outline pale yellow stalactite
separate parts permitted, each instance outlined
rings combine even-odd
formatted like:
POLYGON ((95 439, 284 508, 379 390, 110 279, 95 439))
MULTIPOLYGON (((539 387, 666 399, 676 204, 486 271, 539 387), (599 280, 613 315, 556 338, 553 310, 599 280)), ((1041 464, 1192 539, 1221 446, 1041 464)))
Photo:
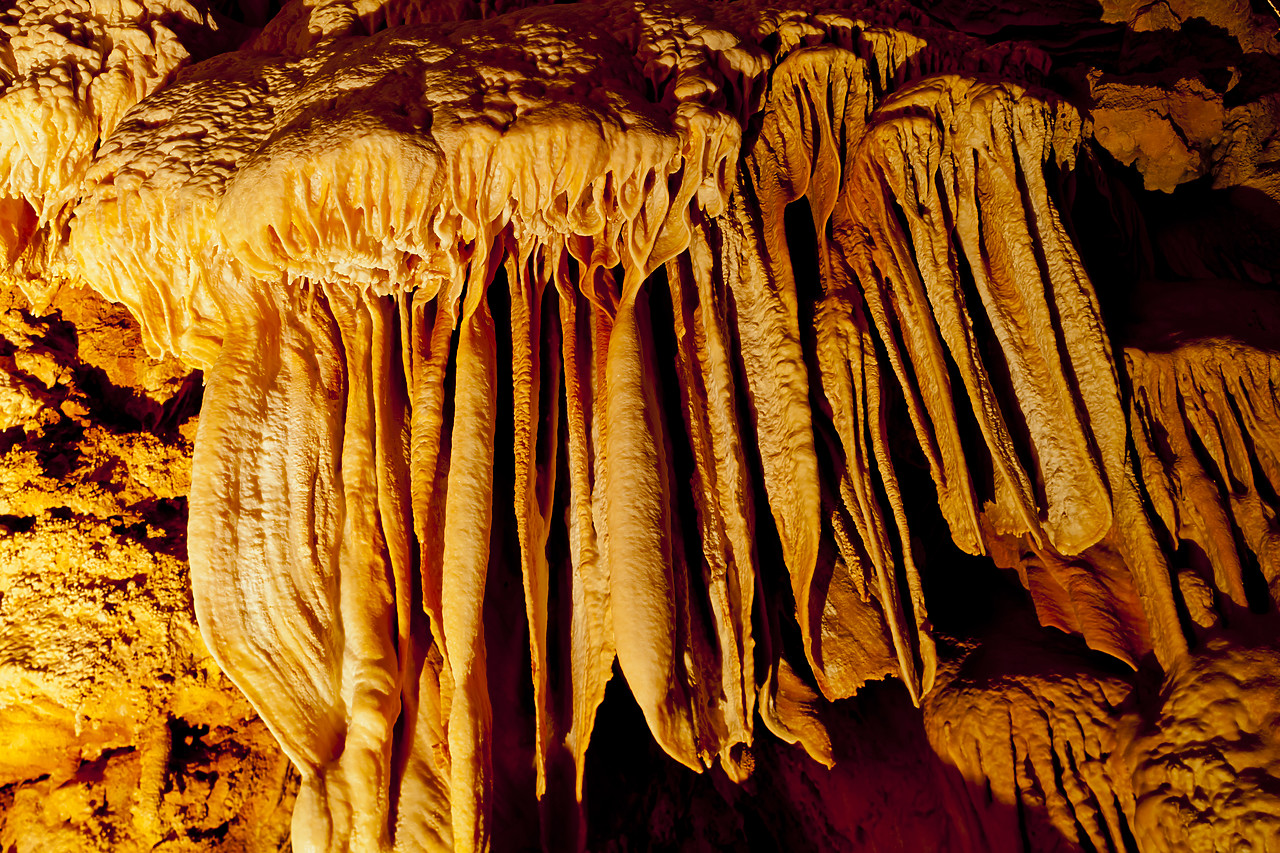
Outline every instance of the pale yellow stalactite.
POLYGON ((822 629, 822 669, 814 673, 827 696, 851 695, 864 683, 896 671, 905 679, 915 682, 913 652, 900 603, 894 560, 882 509, 875 490, 880 478, 876 475, 884 453, 872 449, 884 444, 880 416, 881 381, 867 319, 851 290, 851 276, 844 270, 829 277, 830 294, 824 298, 815 318, 818 357, 826 399, 831 407, 844 454, 839 493, 853 529, 837 528, 835 532, 841 563, 835 565, 851 576, 843 580, 833 577, 825 608, 822 629), (842 596, 835 591, 851 584, 855 587, 842 596))
MULTIPOLYGON (((433 640, 447 664, 447 655, 444 647, 441 585, 442 569, 444 498, 450 456, 448 438, 451 425, 445 423, 444 386, 461 288, 461 281, 441 286, 432 305, 426 294, 414 292, 412 349, 415 361, 411 405, 411 431, 410 468, 413 516, 420 561, 422 605, 429 620, 433 640)), ((452 680, 448 679, 445 686, 446 696, 452 693, 452 680)))
POLYGON ((795 295, 787 260, 776 260, 786 247, 778 243, 782 235, 764 232, 750 196, 750 186, 745 184, 730 198, 728 212, 721 225, 723 275, 736 300, 738 321, 736 330, 747 377, 748 400, 753 409, 764 485, 781 540, 797 603, 802 635, 809 636, 807 599, 808 579, 816 563, 820 530, 820 493, 808 399, 809 385, 801 349, 795 295))
POLYGON ((412 689, 406 688, 406 697, 402 704, 403 714, 414 722, 408 726, 398 754, 404 756, 401 780, 396 802, 397 812, 394 849, 398 851, 453 851, 452 812, 449 782, 449 763, 443 747, 446 739, 440 684, 442 661, 434 646, 422 650, 423 640, 415 636, 412 661, 421 668, 417 683, 412 689))
POLYGON ((488 251, 474 259, 460 322, 451 456, 443 522, 442 587, 442 633, 455 691, 448 718, 448 740, 451 763, 451 793, 455 849, 462 851, 487 849, 492 830, 489 825, 491 709, 489 705, 483 627, 481 617, 488 566, 492 499, 493 443, 496 388, 495 333, 485 294, 490 280, 488 251))
POLYGON ((704 569, 719 646, 720 685, 724 698, 725 736, 720 750, 724 768, 737 768, 736 746, 750 746, 755 694, 753 667, 754 645, 751 626, 757 560, 751 536, 753 508, 745 479, 745 464, 737 422, 738 406, 726 346, 725 305, 713 279, 714 258, 702 232, 694 229, 688 262, 668 262, 667 274, 670 284, 685 418, 695 458, 699 525, 707 565, 704 569))
POLYGON ((677 609, 669 497, 660 470, 667 466, 661 434, 655 435, 656 400, 649 386, 651 357, 644 352, 645 341, 636 314, 636 294, 624 292, 609 340, 608 377, 608 492, 609 560, 614 624, 619 662, 655 736, 667 752, 692 769, 700 769, 694 719, 683 674, 684 662, 678 643, 677 609))
POLYGON ((337 767, 327 775, 327 784, 340 784, 349 800, 351 847, 376 849, 388 846, 391 729, 399 712, 400 673, 396 658, 394 575, 379 512, 377 475, 379 466, 375 427, 379 390, 371 386, 376 374, 372 363, 375 325, 366 304, 343 304, 349 297, 335 287, 329 300, 338 322, 347 374, 341 462, 344 524, 338 558, 342 638, 341 692, 346 707, 347 729, 337 767))
MULTIPOLYGON (((1155 505, 1160 525, 1173 539, 1192 543, 1204 552, 1207 567, 1180 566, 1179 583, 1196 587, 1208 583, 1241 610, 1251 606, 1246 589, 1246 561, 1252 558, 1270 590, 1276 587, 1277 510, 1262 496, 1275 493, 1280 477, 1280 441, 1273 420, 1278 411, 1275 354, 1248 344, 1243 333, 1214 335, 1192 343, 1161 339, 1169 322, 1157 311, 1126 348, 1124 365, 1134 387, 1129 418, 1142 455, 1139 470, 1143 485, 1155 505)), ((1236 283, 1218 283, 1228 294, 1239 293, 1257 320, 1270 333, 1276 314, 1261 295, 1236 283)), ((1189 590, 1192 619, 1203 626, 1216 622, 1224 602, 1216 604, 1189 590)))
MULTIPOLYGON (((940 673, 939 686, 924 704, 926 729, 937 753, 957 771, 952 784, 990 785, 995 796, 973 801, 981 837, 973 839, 971 849, 1000 849, 1020 846, 1018 825, 1003 819, 1001 810, 1011 803, 1044 810, 1050 831, 1076 837, 1077 823, 1082 836, 1097 849, 1124 848, 1122 820, 1114 792, 1120 787, 1112 761, 1121 705, 1130 688, 1122 679, 1087 667, 1078 672, 1079 662, 1060 652, 1045 648, 1032 660, 1020 660, 1008 650, 975 650, 940 673)), ((1046 833, 1033 838, 1033 844, 1050 844, 1053 836, 1046 833)))
POLYGON ((597 709, 603 698, 615 654, 607 568, 593 512, 593 496, 604 488, 591 483, 592 451, 601 452, 590 425, 595 422, 595 397, 591 393, 593 337, 588 316, 593 310, 559 272, 556 279, 562 336, 567 449, 571 504, 567 521, 572 575, 571 596, 573 605, 570 641, 572 708, 571 717, 565 738, 574 760, 575 794, 581 801, 586 749, 597 709))
POLYGON ((555 487, 558 416, 559 372, 551 363, 545 372, 553 408, 545 419, 541 410, 543 297, 549 278, 546 268, 559 263, 559 257, 534 257, 535 246, 524 244, 507 261, 506 269, 511 293, 512 358, 516 479, 515 510, 520 543, 527 618, 529 624, 536 719, 535 726, 538 797, 546 794, 547 756, 553 736, 547 667, 547 601, 550 569, 546 553, 555 487), (543 443, 553 449, 550 459, 539 459, 539 448, 543 443))
POLYGON ((219 356, 219 368, 209 384, 201 437, 202 459, 194 474, 196 518, 189 527, 197 611, 211 651, 238 679, 305 778, 297 812, 300 844, 310 836, 324 849, 335 831, 327 802, 326 769, 338 756, 346 726, 339 671, 332 664, 341 659, 340 551, 342 507, 337 476, 342 432, 329 413, 343 405, 344 380, 337 331, 321 307, 324 298, 313 292, 298 303, 269 288, 262 293, 253 316, 231 315, 228 342, 219 356))

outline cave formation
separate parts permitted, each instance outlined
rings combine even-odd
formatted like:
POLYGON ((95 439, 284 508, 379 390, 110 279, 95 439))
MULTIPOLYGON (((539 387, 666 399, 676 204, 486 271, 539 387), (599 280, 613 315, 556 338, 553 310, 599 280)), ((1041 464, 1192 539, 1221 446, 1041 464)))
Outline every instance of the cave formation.
MULTIPOLYGON (((1243 3, 704 2, 556 4, 319 0, 208 6, 170 0, 19 0, 0 15, 0 239, 8 293, 0 416, 5 460, 43 459, 43 498, 25 473, 5 476, 0 698, 23 747, 0 759, 0 843, 35 850, 69 826, 60 849, 481 850, 485 849, 1272 850, 1280 837, 1277 600, 1280 590, 1280 47, 1275 7, 1243 3), (83 685, 51 699, 34 646, 73 641, 23 625, 20 545, 75 523, 128 516, 173 540, 176 615, 193 611, 200 635, 167 641, 209 656, 236 687, 183 702, 186 681, 101 735, 83 685), (181 763, 210 738, 203 716, 249 701, 218 730, 241 754, 282 752, 270 790, 225 782, 199 795, 240 809, 207 831, 193 829, 181 763), (96 468, 95 489, 127 493, 143 444, 191 475, 121 509, 57 498, 89 437, 116 445, 121 465, 96 468), (86 347, 102 297, 129 311, 97 345, 135 363, 170 364, 168 397, 151 405, 86 347), (46 811, 23 791, 95 791, 131 760, 94 819, 46 811), (279 811, 293 828, 268 838, 246 828, 279 811)), ((170 659, 113 677, 185 671, 170 659)), ((74 588, 80 556, 57 563, 74 588)))

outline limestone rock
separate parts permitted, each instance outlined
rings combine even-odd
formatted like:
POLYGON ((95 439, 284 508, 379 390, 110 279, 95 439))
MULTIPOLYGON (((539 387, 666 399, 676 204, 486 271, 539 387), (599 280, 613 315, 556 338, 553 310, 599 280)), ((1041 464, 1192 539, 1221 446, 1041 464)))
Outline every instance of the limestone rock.
POLYGON ((217 850, 224 841, 264 850, 284 842, 295 781, 282 754, 245 700, 216 668, 196 630, 186 565, 185 506, 190 474, 190 438, 199 396, 198 379, 175 362, 154 364, 142 353, 136 325, 121 310, 88 293, 63 294, 67 310, 36 317, 20 291, 4 289, 0 331, 11 353, 5 371, 6 388, 22 389, 23 420, 6 426, 0 468, 0 718, 0 783, 4 788, 0 843, 12 850, 66 849, 217 850))
POLYGON ((0 757, 4 844, 269 849, 288 841, 298 850, 598 849, 645 828, 660 844, 747 845, 757 830, 788 847, 1122 850, 1265 841, 1274 776, 1264 700, 1274 666, 1261 636, 1280 602, 1280 430, 1276 107, 1280 82, 1275 20, 1245 4, 683 2, 571 4, 308 0, 244 8, 242 26, 205 7, 24 0, 0 18, 0 238, 9 286, 0 356, 0 694, 12 747, 0 757), (621 825, 611 810, 636 803, 647 812, 621 825))

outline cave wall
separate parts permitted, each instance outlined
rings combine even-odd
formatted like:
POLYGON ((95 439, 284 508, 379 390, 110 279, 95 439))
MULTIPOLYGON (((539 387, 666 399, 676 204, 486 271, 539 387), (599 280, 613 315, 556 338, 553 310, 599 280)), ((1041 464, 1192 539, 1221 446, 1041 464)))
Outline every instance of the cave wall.
POLYGON ((200 377, 173 359, 157 361, 145 356, 136 324, 123 309, 85 291, 65 289, 38 315, 21 291, 9 285, 3 295, 3 580, 0 589, 0 631, 4 648, 0 751, 3 804, 0 842, 6 850, 276 849, 287 844, 289 815, 297 778, 248 703, 212 662, 196 628, 187 569, 185 523, 192 437, 200 398, 200 377))
POLYGON ((639 849, 1096 850, 1271 849, 1278 834, 1275 607, 1280 574, 1280 312, 1277 15, 1267 4, 924 3, 865 6, 595 4, 573 11, 423 3, 185 6, 61 2, 13 5, 0 23, 0 244, 6 260, 0 365, 0 690, 0 842, 8 849, 282 849, 337 849, 639 849), (503 225, 485 230, 507 199, 484 190, 503 162, 518 164, 503 225), (581 209, 543 188, 583 178, 600 161, 581 209), (545 63, 532 72, 485 53, 506 42, 545 63), (614 131, 586 158, 582 114, 614 131), (296 189, 317 174, 341 188, 319 201, 296 189), (558 113, 592 84, 613 95, 558 113))

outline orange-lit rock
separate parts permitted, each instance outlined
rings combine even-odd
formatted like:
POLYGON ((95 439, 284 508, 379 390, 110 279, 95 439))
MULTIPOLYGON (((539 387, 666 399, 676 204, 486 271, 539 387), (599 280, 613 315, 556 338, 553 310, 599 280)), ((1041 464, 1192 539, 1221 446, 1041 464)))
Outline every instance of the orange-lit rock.
POLYGON ((1275 620, 1280 472, 1275 105, 1280 82, 1275 20, 1245 8, 960 4, 810 7, 792 2, 549 5, 294 0, 282 9, 245 5, 242 25, 205 8, 26 4, 6 14, 0 65, 0 240, 13 290, 0 355, 0 574, 7 751, 0 759, 5 844, 273 848, 285 832, 296 850, 589 849, 654 844, 900 849, 1170 849, 1267 834, 1248 823, 1273 781, 1270 760, 1216 762, 1212 796, 1185 780, 1197 715, 1263 701, 1271 658, 1225 640, 1275 620))
POLYGON ((190 441, 199 400, 199 380, 174 360, 151 362, 142 353, 136 326, 122 309, 83 291, 63 291, 46 317, 33 317, 25 297, 12 288, 3 290, 4 378, 25 400, 21 422, 6 426, 0 460, 0 515, 5 529, 0 554, 0 777, 5 793, 0 843, 12 850, 148 849, 165 839, 173 850, 205 849, 213 837, 259 849, 273 848, 287 836, 288 811, 296 784, 284 758, 248 704, 214 665, 198 634, 190 601, 184 522, 190 471, 190 441))

